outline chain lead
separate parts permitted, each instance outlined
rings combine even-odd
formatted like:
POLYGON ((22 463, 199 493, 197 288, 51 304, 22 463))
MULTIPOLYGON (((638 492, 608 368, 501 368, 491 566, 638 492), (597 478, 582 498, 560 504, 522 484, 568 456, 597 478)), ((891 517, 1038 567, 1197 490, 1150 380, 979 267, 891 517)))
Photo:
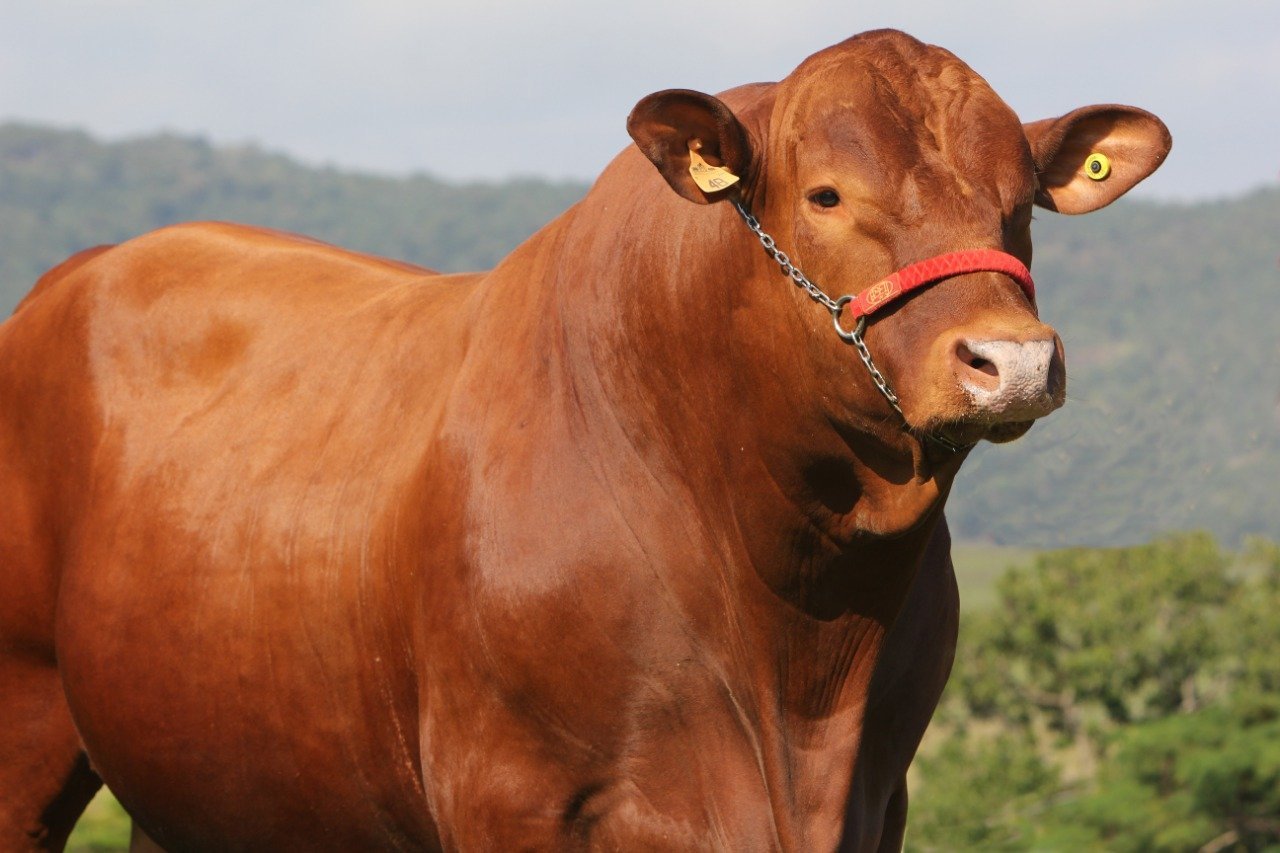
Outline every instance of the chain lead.
MULTIPOLYGON (((789 256, 778 248, 773 237, 764 231, 758 219, 751 214, 739 200, 731 201, 747 225, 758 238, 765 251, 780 267, 783 273, 789 277, 795 285, 805 290, 811 299, 824 307, 831 313, 836 333, 844 340, 853 346, 875 385, 895 412, 907 423, 899 398, 889 385, 887 380, 875 364, 864 339, 867 317, 860 317, 853 331, 846 331, 839 322, 844 305, 854 299, 849 294, 834 300, 819 287, 808 279, 790 260, 789 256)), ((971 448, 974 444, 958 444, 940 435, 928 434, 925 439, 953 453, 971 448)))
POLYGON ((890 388, 887 380, 875 365, 864 339, 867 318, 863 316, 858 319, 855 328, 851 331, 846 331, 839 323, 843 307, 854 297, 847 295, 836 301, 836 306, 832 312, 833 325, 837 334, 844 340, 853 345, 868 371, 873 382, 895 411, 906 420, 900 405, 899 397, 890 388))
POLYGON ((750 229, 755 233, 766 252, 781 268, 782 272, 790 278, 795 285, 806 291, 810 298, 834 314, 839 312, 838 303, 807 278, 802 271, 793 265, 786 253, 777 248, 775 239, 765 232, 756 218, 750 214, 741 202, 733 200, 734 205, 750 229))

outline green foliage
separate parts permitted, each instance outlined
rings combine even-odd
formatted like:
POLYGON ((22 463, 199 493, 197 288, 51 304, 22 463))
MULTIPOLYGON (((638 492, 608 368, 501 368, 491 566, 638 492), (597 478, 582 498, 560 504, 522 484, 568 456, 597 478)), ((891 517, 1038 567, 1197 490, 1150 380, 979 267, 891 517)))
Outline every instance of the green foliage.
POLYGON ((67 844, 67 853, 122 853, 129 849, 131 825, 127 813, 104 787, 90 804, 80 819, 67 844))
POLYGON ((1024 733, 1003 732, 990 739, 954 737, 945 740, 938 752, 925 760, 926 796, 912 798, 906 843, 909 849, 946 851, 964 849, 997 851, 1028 849, 1034 831, 1024 818, 1043 811, 1046 792, 1055 790, 1059 773, 1038 754, 1033 740, 1024 733))
POLYGON ((1044 554, 1028 569, 1009 572, 998 584, 999 603, 995 609, 975 615, 966 629, 966 648, 983 652, 961 656, 958 681, 970 707, 980 715, 1000 714, 1022 723, 1042 716, 1049 728, 1074 738, 1090 720, 1118 724, 1167 715, 1182 707, 1195 707, 1215 673, 1203 671, 1203 661, 1220 657, 1223 633, 1217 628, 1221 607, 1232 597, 1237 583, 1228 575, 1228 561, 1208 535, 1202 534, 1163 540, 1147 546, 1110 550, 1074 549, 1044 554))
POLYGON ((1232 621, 1224 629, 1230 638, 1239 689, 1248 693, 1251 704, 1265 706, 1272 702, 1280 702, 1280 616, 1276 613, 1280 600, 1280 546, 1263 540, 1251 540, 1245 549, 1242 564, 1253 582, 1251 591, 1234 611, 1232 621))
POLYGON ((957 666, 944 698, 942 744, 921 756, 918 769, 922 782, 913 801, 911 845, 931 849, 998 849, 1148 851, 1280 849, 1280 546, 1252 541, 1240 555, 1225 554, 1207 534, 1188 534, 1139 547, 1104 550, 1075 549, 1041 555, 1031 568, 1012 570, 999 584, 999 601, 991 611, 965 615, 957 666))
POLYGON ((1197 849, 1216 840, 1235 849, 1257 850, 1280 842, 1280 720, 1274 710, 1264 713, 1253 707, 1234 705, 1158 720, 1122 730, 1113 746, 1111 759, 1099 775, 1095 791, 1065 803, 1050 816, 1053 822, 1072 827, 1075 840, 1084 840, 1089 847, 1119 851, 1176 851, 1197 849))

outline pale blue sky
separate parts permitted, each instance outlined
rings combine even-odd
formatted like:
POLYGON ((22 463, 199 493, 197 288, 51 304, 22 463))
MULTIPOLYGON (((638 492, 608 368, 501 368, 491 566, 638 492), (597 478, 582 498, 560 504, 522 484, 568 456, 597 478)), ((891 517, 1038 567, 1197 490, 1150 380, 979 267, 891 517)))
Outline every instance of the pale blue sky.
POLYGON ((1142 192, 1161 198, 1202 198, 1236 193, 1280 179, 1280 4, 1264 0, 1078 0, 1074 2, 950 2, 943 0, 876 2, 657 0, 631 4, 557 0, 529 3, 366 0, 362 2, 115 0, 0 0, 0 118, 79 127, 111 139, 166 130, 207 136, 217 142, 253 142, 317 163, 392 173, 426 171, 447 179, 533 175, 590 178, 627 142, 623 123, 633 103, 650 91, 679 86, 714 92, 745 82, 777 79, 814 51, 865 29, 892 25, 952 50, 987 78, 1024 119, 1042 118, 1093 102, 1129 102, 1161 114, 1175 134, 1174 155, 1142 192))

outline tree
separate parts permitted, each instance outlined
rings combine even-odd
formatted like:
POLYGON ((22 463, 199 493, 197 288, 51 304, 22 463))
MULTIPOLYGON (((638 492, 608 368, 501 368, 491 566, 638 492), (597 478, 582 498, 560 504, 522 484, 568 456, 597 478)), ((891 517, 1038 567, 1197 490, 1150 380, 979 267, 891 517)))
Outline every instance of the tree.
POLYGON ((1149 545, 1118 549, 1072 549, 1044 554, 1028 569, 1009 572, 998 583, 999 602, 993 611, 976 616, 964 626, 955 684, 966 710, 979 717, 997 717, 1024 727, 1038 722, 1071 740, 1132 722, 1162 717, 1179 710, 1194 710, 1221 688, 1220 661, 1227 635, 1219 624, 1240 583, 1230 573, 1230 560, 1207 533, 1165 538, 1149 545))
POLYGON ((1255 540, 1239 556, 1226 553, 1206 534, 1185 534, 1129 549, 1076 549, 1042 555, 1031 569, 1011 572, 1000 581, 998 605, 962 624, 961 658, 944 697, 941 746, 924 751, 916 769, 921 781, 913 800, 908 843, 914 849, 999 849, 1145 851, 1280 850, 1280 546, 1255 540))

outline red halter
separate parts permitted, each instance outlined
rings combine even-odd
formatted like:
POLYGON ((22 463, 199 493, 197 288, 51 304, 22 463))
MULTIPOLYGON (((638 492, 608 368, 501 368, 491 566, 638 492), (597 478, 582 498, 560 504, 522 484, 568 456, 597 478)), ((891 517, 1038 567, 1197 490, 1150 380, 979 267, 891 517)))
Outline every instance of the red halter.
MULTIPOLYGON (((765 251, 795 284, 831 313, 834 329, 841 339, 854 346, 876 387, 903 420, 905 428, 909 428, 898 397, 876 365, 863 337, 868 316, 904 295, 920 288, 955 276, 976 272, 997 272, 1010 276, 1019 284, 1027 298, 1034 306, 1035 290, 1031 275, 1026 266, 1014 256, 999 250, 981 249, 945 253, 900 269, 855 296, 849 295, 834 299, 806 277, 777 246, 773 237, 764 232, 759 222, 740 201, 734 199, 733 204, 747 225, 760 241, 765 251), (840 321, 846 310, 855 322, 854 330, 845 330, 840 321)), ((957 444, 940 435, 928 434, 925 439, 954 453, 974 446, 957 444)))
POLYGON ((859 293, 843 306, 843 313, 852 321, 873 313, 907 293, 948 278, 969 273, 986 271, 1002 273, 1014 279, 1021 287, 1028 299, 1034 303, 1035 291, 1033 280, 1027 267, 1014 256, 998 250, 982 249, 952 252, 940 255, 906 266, 859 293))

